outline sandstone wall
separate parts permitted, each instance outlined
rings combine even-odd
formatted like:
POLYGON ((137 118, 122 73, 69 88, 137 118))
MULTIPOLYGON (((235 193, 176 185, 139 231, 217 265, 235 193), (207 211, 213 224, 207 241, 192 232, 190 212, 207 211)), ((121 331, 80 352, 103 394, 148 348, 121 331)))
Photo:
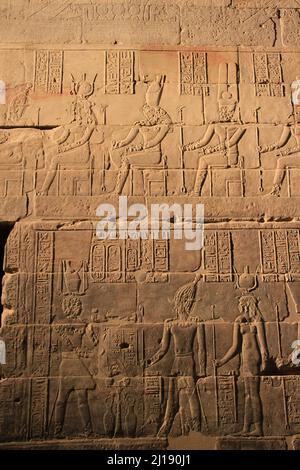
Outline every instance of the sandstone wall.
POLYGON ((299 448, 300 418, 298 348, 300 303, 300 97, 299 1, 223 0, 74 0, 1 0, 0 13, 0 227, 13 227, 5 246, 0 348, 0 448, 98 448, 151 449, 169 448, 274 449, 299 448), (170 239, 100 240, 96 233, 99 204, 108 203, 118 207, 120 196, 128 196, 128 205, 139 203, 150 209, 152 204, 205 204, 204 248, 187 252, 184 240, 175 240, 172 226, 170 239), (189 434, 188 445, 176 439, 189 434))

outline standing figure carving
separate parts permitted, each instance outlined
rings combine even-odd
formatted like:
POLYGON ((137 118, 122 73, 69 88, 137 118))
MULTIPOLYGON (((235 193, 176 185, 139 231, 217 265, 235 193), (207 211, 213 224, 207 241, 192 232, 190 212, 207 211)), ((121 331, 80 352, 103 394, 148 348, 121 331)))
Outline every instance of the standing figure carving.
POLYGON ((159 436, 167 436, 170 431, 177 412, 179 412, 181 420, 181 428, 183 434, 191 430, 196 431, 200 431, 201 425, 201 415, 199 399, 196 386, 196 377, 205 376, 205 356, 204 333, 204 326, 199 318, 190 317, 190 313, 195 299, 197 284, 200 278, 197 274, 193 282, 182 287, 175 293, 174 306, 177 318, 165 320, 163 334, 160 348, 149 361, 148 366, 151 366, 157 363, 166 355, 170 348, 172 337, 174 344, 174 352, 175 356, 169 382, 168 399, 163 423, 158 433, 159 436), (194 348, 196 342, 198 349, 198 369, 197 371, 194 348), (185 400, 182 400, 184 394, 185 400))
POLYGON ((57 331, 60 337, 61 351, 61 362, 59 368, 59 386, 55 406, 55 437, 63 437, 63 428, 68 400, 72 391, 77 395, 78 407, 80 413, 85 435, 88 436, 92 433, 92 425, 88 401, 88 391, 95 389, 96 384, 88 365, 88 359, 96 343, 94 337, 93 331, 91 326, 82 325, 73 325, 65 326, 66 325, 57 327, 57 331))
POLYGON ((221 359, 216 361, 216 366, 221 367, 238 354, 241 354, 242 366, 242 374, 244 382, 245 392, 245 402, 244 423, 242 433, 244 435, 260 436, 263 435, 262 421, 263 423, 262 405, 260 395, 260 374, 267 368, 268 352, 265 334, 264 322, 258 307, 256 298, 250 294, 244 294, 239 300, 239 306, 240 314, 236 319, 234 324, 232 345, 225 355, 221 359))

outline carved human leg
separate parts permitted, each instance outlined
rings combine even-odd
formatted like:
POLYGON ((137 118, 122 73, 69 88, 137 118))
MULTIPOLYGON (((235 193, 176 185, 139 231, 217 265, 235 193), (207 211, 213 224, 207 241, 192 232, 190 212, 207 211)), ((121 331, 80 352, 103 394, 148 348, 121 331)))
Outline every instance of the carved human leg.
POLYGON ((190 411, 192 420, 192 430, 195 431, 200 431, 201 425, 201 421, 200 408, 199 401, 197 393, 195 381, 193 377, 187 377, 186 379, 187 383, 187 387, 186 390, 189 402, 190 411))
POLYGON ((59 156, 57 155, 53 155, 51 159, 50 166, 47 172, 42 188, 40 192, 41 195, 47 195, 50 188, 53 182, 57 172, 59 160, 59 156))
POLYGON ((300 167, 300 156, 298 155, 288 155, 290 156, 285 156, 278 159, 277 162, 275 177, 274 178, 272 190, 271 189, 270 195, 279 196, 282 184, 284 180, 286 172, 288 167, 300 167))
POLYGON ((64 422, 67 403, 70 394, 73 389, 69 387, 64 385, 63 382, 60 382, 57 400, 55 410, 55 436, 58 437, 63 437, 62 431, 63 429, 64 422))
POLYGON ((200 156, 200 158, 198 168, 194 185, 193 195, 197 196, 201 195, 202 189, 205 182, 209 166, 214 165, 222 165, 222 164, 226 165, 226 162, 224 158, 223 154, 218 153, 214 155, 204 156, 200 156))
POLYGON ((89 436, 92 432, 92 427, 90 413, 88 402, 87 390, 77 390, 77 394, 78 406, 82 421, 84 427, 84 431, 85 435, 89 436))
POLYGON ((167 403, 164 419, 161 427, 158 432, 157 437, 167 437, 171 429, 175 416, 179 409, 179 402, 178 391, 176 385, 177 378, 169 378, 168 394, 167 403))
POLYGON ((251 427, 252 417, 252 416, 251 393, 249 381, 249 377, 245 377, 244 380, 245 398, 244 417, 244 421, 242 433, 243 434, 247 435, 249 432, 251 427))
POLYGON ((145 168, 150 167, 154 165, 158 165, 161 161, 162 156, 160 151, 155 150, 155 151, 148 150, 144 151, 134 152, 124 154, 120 157, 114 150, 114 154, 112 157, 112 161, 119 170, 118 174, 117 181, 114 192, 117 194, 122 194, 129 172, 131 165, 140 165, 145 168))
POLYGON ((259 436, 263 435, 262 424, 263 417, 262 412, 262 407, 260 395, 260 377, 252 377, 248 379, 249 381, 249 387, 251 398, 252 417, 252 421, 254 428, 250 435, 259 436))
POLYGON ((121 195, 127 179, 129 172, 129 164, 128 160, 126 156, 123 156, 121 165, 118 173, 117 180, 117 181, 114 192, 119 195, 121 195))
POLYGON ((50 160, 50 165, 47 172, 41 191, 40 190, 41 195, 47 195, 50 188, 54 180, 60 165, 67 165, 72 168, 74 165, 78 166, 78 164, 86 165, 89 162, 90 154, 89 144, 81 145, 68 151, 62 151, 56 148, 53 152, 52 150, 48 157, 50 160))
POLYGON ((260 377, 244 377, 245 389, 245 412, 244 419, 243 434, 251 435, 256 436, 260 436, 263 434, 262 427, 262 408, 260 396, 259 392, 260 386, 260 377), (251 429, 252 424, 253 426, 252 432, 251 429))
POLYGON ((199 432, 201 428, 201 422, 200 407, 195 381, 193 377, 183 377, 178 379, 179 399, 180 405, 180 409, 186 410, 189 412, 184 412, 185 417, 190 417, 190 423, 182 423, 183 429, 190 428, 189 430, 197 431, 199 432))

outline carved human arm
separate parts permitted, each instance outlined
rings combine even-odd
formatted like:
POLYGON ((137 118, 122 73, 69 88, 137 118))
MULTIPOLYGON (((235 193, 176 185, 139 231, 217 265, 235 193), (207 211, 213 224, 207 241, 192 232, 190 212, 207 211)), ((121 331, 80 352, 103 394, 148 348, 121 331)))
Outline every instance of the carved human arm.
POLYGON ((240 129, 236 130, 229 140, 228 145, 229 143, 229 147, 236 145, 239 141, 247 129, 239 128, 240 129))
POLYGON ((280 152, 279 156, 285 156, 290 155, 294 153, 298 153, 300 150, 300 145, 296 145, 295 147, 291 147, 287 149, 280 152))
POLYGON ((23 151, 22 142, 18 142, 14 145, 11 145, 9 156, 9 158, 13 158, 14 157, 16 161, 21 161, 23 157, 23 151))
POLYGON ((235 355, 239 353, 240 339, 240 323, 237 321, 235 321, 233 331, 233 338, 232 345, 225 355, 224 355, 222 359, 216 361, 216 366, 221 366, 225 364, 231 360, 235 355))
POLYGON ((194 142, 187 144, 183 146, 183 150, 188 150, 186 151, 195 150, 201 148, 208 144, 211 140, 215 132, 214 125, 210 124, 206 130, 206 131, 202 139, 200 139, 194 142))
POLYGON ((198 360, 199 366, 198 375, 203 378, 206 374, 206 355, 205 334, 204 323, 199 323, 197 330, 198 353, 198 360))
POLYGON ((144 145, 144 149, 146 149, 154 147, 161 143, 162 141, 168 133, 170 129, 170 126, 162 126, 159 131, 154 138, 150 140, 144 145))
POLYGON ((60 137, 56 139, 56 143, 59 145, 63 144, 68 138, 70 134, 70 130, 66 128, 67 129, 64 129, 60 137))
POLYGON ((269 152, 280 148, 284 146, 288 141, 291 135, 291 130, 289 126, 284 126, 282 133, 279 140, 278 141, 268 145, 264 146, 262 146, 259 148, 261 152, 269 152))
POLYGON ((71 94, 77 95, 75 94, 77 94, 76 87, 76 81, 72 73, 71 75, 70 73, 71 77, 71 94))
POLYGON ((259 345, 262 359, 262 371, 266 368, 269 355, 268 354, 268 350, 267 345, 265 331, 264 324, 262 321, 257 323, 257 332, 259 345))
POLYGON ((91 346, 95 346, 98 344, 99 340, 99 339, 96 334, 93 328, 92 324, 88 324, 86 330, 86 338, 90 344, 91 346))
MULTIPOLYGON (((52 353, 60 351, 59 350, 59 341, 57 331, 55 335, 55 332, 52 336, 51 345, 51 351, 52 353)), ((56 331, 54 330, 53 330, 54 332, 56 331)))
POLYGON ((163 335, 159 349, 150 360, 150 366, 153 365, 158 362, 164 357, 167 352, 169 348, 171 336, 169 325, 165 324, 164 327, 163 335))
POLYGON ((71 150, 72 150, 81 146, 88 142, 94 130, 94 126, 89 126, 85 131, 81 139, 73 143, 64 145, 64 146, 59 147, 59 153, 65 152, 71 150))
POLYGON ((113 148, 114 149, 121 148, 125 146, 130 144, 137 136, 139 132, 140 124, 138 123, 136 123, 130 130, 127 136, 123 139, 119 141, 113 142, 112 146, 113 148))

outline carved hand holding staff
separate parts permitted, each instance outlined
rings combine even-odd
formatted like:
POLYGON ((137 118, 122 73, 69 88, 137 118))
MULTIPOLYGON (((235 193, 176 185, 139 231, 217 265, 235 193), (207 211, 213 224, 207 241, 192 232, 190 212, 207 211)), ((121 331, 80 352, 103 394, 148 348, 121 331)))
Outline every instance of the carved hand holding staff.
POLYGON ((179 118, 179 135, 180 147, 179 145, 180 151, 180 157, 181 177, 181 193, 186 193, 187 191, 185 184, 184 164, 184 160, 183 139, 183 111, 184 107, 182 106, 178 108, 179 118))

